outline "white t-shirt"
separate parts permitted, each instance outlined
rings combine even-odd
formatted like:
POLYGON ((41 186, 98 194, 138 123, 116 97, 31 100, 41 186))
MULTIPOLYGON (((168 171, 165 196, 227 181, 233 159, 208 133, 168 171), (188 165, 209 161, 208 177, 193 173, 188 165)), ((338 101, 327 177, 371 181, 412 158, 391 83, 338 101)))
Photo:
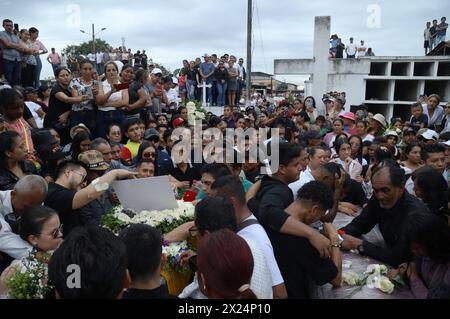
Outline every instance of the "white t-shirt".
POLYGON ((312 176, 310 167, 308 166, 306 170, 302 172, 301 172, 299 180, 293 183, 289 184, 289 187, 292 191, 294 195, 294 200, 296 200, 298 191, 306 184, 312 181, 315 181, 314 177, 312 176))
MULTIPOLYGON (((108 105, 109 103, 118 101, 122 99, 122 91, 118 91, 118 92, 113 93, 109 98, 105 105, 100 107, 99 108, 100 111, 114 111, 118 109, 114 107, 108 107, 108 105)), ((107 80, 106 79, 103 83, 103 88, 104 94, 105 94, 112 90, 111 86, 107 80)))
POLYGON ((94 63, 96 62, 96 57, 93 53, 89 53, 87 56, 87 57, 89 60, 90 61, 94 63))
MULTIPOLYGON (((249 288, 254 292, 258 299, 273 299, 272 280, 271 275, 263 252, 257 243, 250 239, 240 236, 246 241, 250 248, 254 261, 254 267, 249 288)), ((201 291, 199 287, 197 274, 196 272, 193 282, 185 288, 179 296, 179 298, 208 299, 201 291)))
POLYGON ((26 105, 32 114, 34 119, 36 123, 38 128, 43 128, 43 124, 44 118, 39 117, 38 113, 37 112, 40 108, 41 110, 41 106, 33 102, 29 101, 25 102, 26 105))
POLYGON ((347 55, 352 55, 350 56, 356 55, 357 51, 357 47, 356 44, 352 43, 348 44, 346 49, 347 51, 347 55))
MULTIPOLYGON (((284 283, 284 281, 277 263, 274 254, 273 248, 269 238, 263 227, 259 224, 254 224, 245 228, 238 232, 238 235, 245 239, 249 239, 252 240, 259 245, 263 252, 265 256, 272 278, 272 287, 279 285, 284 283)), ((252 220, 256 220, 256 216, 252 215, 243 221, 252 220)))

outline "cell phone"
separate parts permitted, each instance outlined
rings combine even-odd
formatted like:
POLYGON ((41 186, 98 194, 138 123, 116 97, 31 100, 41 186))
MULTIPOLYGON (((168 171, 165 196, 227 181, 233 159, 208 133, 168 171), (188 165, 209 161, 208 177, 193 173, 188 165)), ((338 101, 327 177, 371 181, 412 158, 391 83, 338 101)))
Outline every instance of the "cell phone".
POLYGON ((114 84, 114 89, 115 87, 116 91, 119 91, 124 90, 129 88, 129 83, 122 83, 120 84, 114 84))
POLYGON ((15 23, 17 24, 14 24, 14 28, 18 33, 19 31, 19 24, 15 23))

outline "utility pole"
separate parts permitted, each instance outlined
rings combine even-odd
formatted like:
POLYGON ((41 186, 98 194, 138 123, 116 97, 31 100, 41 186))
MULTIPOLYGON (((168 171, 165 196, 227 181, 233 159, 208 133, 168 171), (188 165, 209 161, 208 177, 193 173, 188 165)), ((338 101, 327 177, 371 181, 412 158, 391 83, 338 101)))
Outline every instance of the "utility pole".
POLYGON ((93 54, 96 55, 96 51, 95 40, 95 28, 94 24, 92 24, 92 28, 93 44, 93 54))
POLYGON ((247 35, 247 69, 246 88, 247 86, 246 95, 246 106, 250 106, 251 86, 252 82, 251 82, 252 60, 252 27, 253 9, 252 0, 248 0, 248 12, 247 35))

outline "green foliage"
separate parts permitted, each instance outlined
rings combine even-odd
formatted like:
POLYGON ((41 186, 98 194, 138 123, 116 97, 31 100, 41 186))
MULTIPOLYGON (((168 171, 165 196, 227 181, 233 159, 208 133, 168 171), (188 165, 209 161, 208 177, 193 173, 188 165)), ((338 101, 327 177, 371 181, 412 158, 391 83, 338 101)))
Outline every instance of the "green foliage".
POLYGON ((40 258, 43 260, 38 260, 34 254, 30 254, 27 258, 24 258, 22 262, 25 269, 17 269, 13 276, 5 281, 5 285, 9 297, 16 299, 44 299, 51 290, 53 288, 47 284, 47 264, 49 256, 44 255, 40 258))
MULTIPOLYGON (((67 53, 68 54, 79 56, 80 55, 86 56, 90 53, 93 53, 93 42, 92 40, 88 42, 84 42, 79 45, 68 45, 63 51, 67 53)), ((103 52, 107 51, 110 52, 112 47, 105 41, 101 39, 96 39, 95 44, 96 50, 99 50, 103 52)))
POLYGON ((122 221, 121 221, 115 217, 113 211, 111 211, 102 217, 101 224, 102 225, 113 232, 113 233, 117 234, 128 226, 128 224, 122 221))

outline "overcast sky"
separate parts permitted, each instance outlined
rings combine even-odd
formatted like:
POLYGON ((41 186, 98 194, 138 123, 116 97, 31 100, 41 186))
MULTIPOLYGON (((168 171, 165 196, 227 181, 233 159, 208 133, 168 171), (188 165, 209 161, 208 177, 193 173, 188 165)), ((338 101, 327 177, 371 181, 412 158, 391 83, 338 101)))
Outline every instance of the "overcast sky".
MULTIPOLYGON (((145 49, 152 60, 173 70, 180 67, 181 60, 199 57, 206 53, 220 55, 226 53, 234 54, 238 57, 246 57, 247 0, 224 0, 206 1, 202 0, 100 1, 87 0, 57 1, 42 0, 38 1, 0 0, 1 18, 10 18, 22 28, 37 27, 40 31, 40 39, 48 49, 54 47, 59 51, 69 44, 76 44, 90 40, 90 35, 80 33, 81 28, 91 33, 91 24, 95 23, 97 31, 104 27, 108 29, 97 35, 115 47, 121 46, 123 36, 126 40, 126 45, 134 51, 145 49)), ((423 55, 423 33, 425 22, 443 16, 450 18, 450 0, 341 0, 254 0, 254 41, 253 70, 273 73, 273 59, 288 58, 311 58, 312 54, 314 16, 330 15, 332 19, 331 33, 336 33, 347 43, 350 36, 354 37, 359 44, 359 39, 365 39, 367 46, 372 47, 376 55, 423 55)), ((51 73, 50 67, 46 61, 42 76, 47 78, 51 73)), ((279 79, 298 83, 300 79, 280 75, 279 79)))

